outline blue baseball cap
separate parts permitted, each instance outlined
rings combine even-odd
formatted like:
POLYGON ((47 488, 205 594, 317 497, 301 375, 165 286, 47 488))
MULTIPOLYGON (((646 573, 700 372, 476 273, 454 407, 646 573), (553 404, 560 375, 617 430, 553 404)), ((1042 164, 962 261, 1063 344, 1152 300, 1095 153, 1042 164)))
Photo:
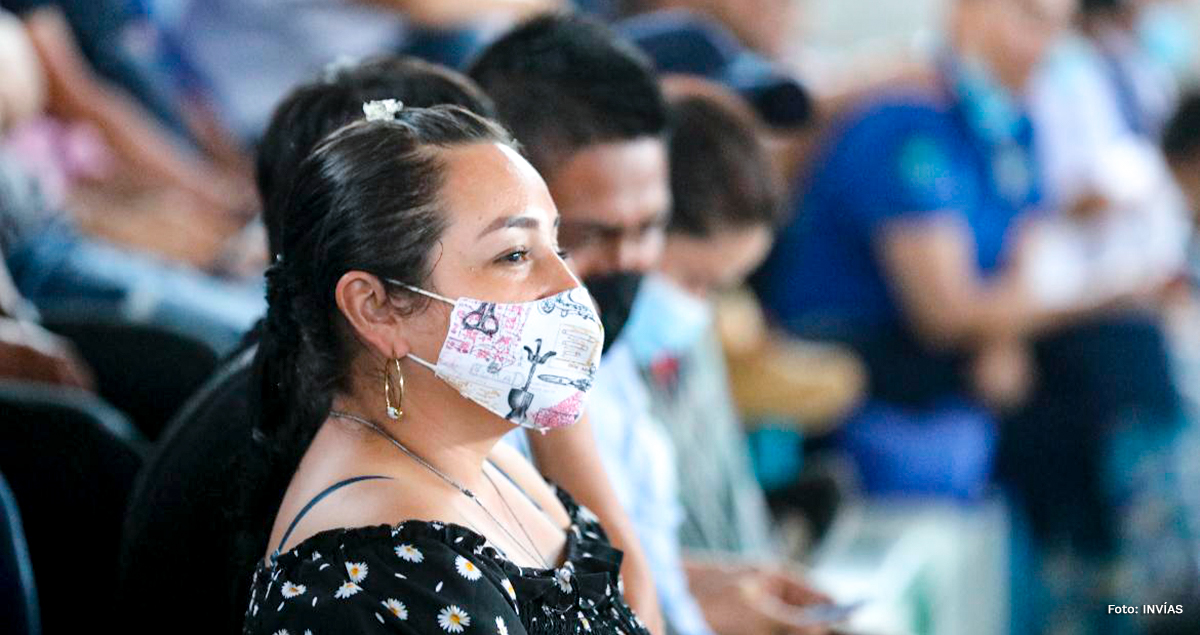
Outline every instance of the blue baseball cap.
POLYGON ((798 80, 776 64, 743 46, 733 34, 720 25, 706 18, 685 10, 672 10, 647 13, 617 23, 618 31, 642 49, 651 59, 659 72, 697 75, 724 85, 738 93, 749 102, 769 125, 781 127, 797 127, 807 124, 815 113, 811 96, 798 80))

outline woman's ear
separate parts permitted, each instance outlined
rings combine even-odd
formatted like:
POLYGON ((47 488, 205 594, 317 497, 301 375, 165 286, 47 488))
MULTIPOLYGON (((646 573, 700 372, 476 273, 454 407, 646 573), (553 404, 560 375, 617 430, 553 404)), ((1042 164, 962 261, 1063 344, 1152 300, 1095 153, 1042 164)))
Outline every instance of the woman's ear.
POLYGON ((376 276, 360 271, 351 271, 344 274, 337 283, 334 296, 339 309, 353 328, 357 338, 386 358, 403 357, 409 353, 409 345, 403 326, 384 285, 376 276))

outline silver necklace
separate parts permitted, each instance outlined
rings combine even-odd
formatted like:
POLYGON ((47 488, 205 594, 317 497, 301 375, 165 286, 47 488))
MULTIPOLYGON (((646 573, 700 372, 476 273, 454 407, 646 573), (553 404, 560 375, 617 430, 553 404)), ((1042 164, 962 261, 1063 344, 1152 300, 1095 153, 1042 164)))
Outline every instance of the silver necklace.
POLYGON ((543 556, 540 550, 520 519, 487 471, 483 469, 483 474, 492 486, 498 497, 509 513, 512 518, 516 521, 517 525, 533 550, 537 553, 539 559, 546 564, 546 568, 550 568, 548 563, 548 559, 543 556))
POLYGON ((518 526, 529 542, 532 550, 524 545, 493 515, 473 492, 406 447, 385 430, 370 420, 346 412, 333 410, 330 416, 355 422, 365 426, 379 434, 404 453, 475 503, 507 536, 511 541, 533 559, 541 562, 546 569, 552 568, 548 560, 543 556, 523 524, 489 476, 484 470, 485 477, 491 482, 502 502, 516 521, 518 526))

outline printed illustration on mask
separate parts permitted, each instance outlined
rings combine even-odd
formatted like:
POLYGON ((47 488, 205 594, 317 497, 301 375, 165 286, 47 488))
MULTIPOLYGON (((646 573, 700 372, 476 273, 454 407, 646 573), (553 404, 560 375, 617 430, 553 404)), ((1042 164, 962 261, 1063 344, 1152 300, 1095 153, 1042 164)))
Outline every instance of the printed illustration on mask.
POLYGON ((597 370, 602 336, 597 317, 588 304, 576 301, 565 292, 546 300, 516 304, 488 302, 463 298, 456 302, 446 339, 436 366, 431 368, 458 391, 514 424, 542 430, 570 425, 582 415, 584 394, 597 370))
POLYGON ((537 378, 551 384, 571 386, 578 390, 586 392, 591 389, 594 379, 596 368, 591 366, 586 377, 575 379, 559 375, 549 374, 539 374, 537 378))
POLYGON ((563 318, 573 314, 581 317, 590 321, 595 321, 596 315, 590 304, 590 299, 588 300, 589 304, 580 303, 572 295, 580 289, 550 297, 540 301, 539 306, 542 312, 548 315, 558 310, 563 318))
POLYGON ((499 323, 495 316, 495 303, 486 302, 480 305, 480 307, 468 314, 464 320, 463 324, 466 329, 479 331, 489 336, 495 335, 499 330, 499 323))
POLYGON ((529 373, 523 388, 511 388, 508 397, 508 402, 511 409, 505 418, 514 421, 518 421, 524 419, 535 396, 529 389, 533 380, 536 368, 557 354, 556 351, 549 351, 541 354, 542 344, 541 338, 535 340, 536 350, 532 349, 528 346, 523 347, 530 365, 529 373))

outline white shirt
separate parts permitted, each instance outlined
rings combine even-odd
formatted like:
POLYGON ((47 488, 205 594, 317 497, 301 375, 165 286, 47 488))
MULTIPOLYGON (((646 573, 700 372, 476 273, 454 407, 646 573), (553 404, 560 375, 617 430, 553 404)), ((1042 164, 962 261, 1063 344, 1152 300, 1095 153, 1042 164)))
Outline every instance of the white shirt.
MULTIPOLYGON (((1186 207, 1155 141, 1131 132, 1121 112, 1118 93, 1106 64, 1091 42, 1078 37, 1060 47, 1032 80, 1029 105, 1047 203, 1059 212, 1039 233, 1035 242, 1038 256, 1029 269, 1032 287, 1046 305, 1069 305, 1083 298, 1098 299, 1159 283, 1180 271, 1185 260, 1188 232, 1186 207), (1101 195, 1112 204, 1098 219, 1084 221, 1068 218, 1062 213, 1087 194, 1101 195)), ((1123 60, 1126 67, 1136 60, 1123 60)))

